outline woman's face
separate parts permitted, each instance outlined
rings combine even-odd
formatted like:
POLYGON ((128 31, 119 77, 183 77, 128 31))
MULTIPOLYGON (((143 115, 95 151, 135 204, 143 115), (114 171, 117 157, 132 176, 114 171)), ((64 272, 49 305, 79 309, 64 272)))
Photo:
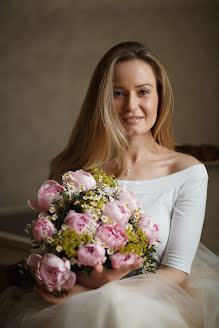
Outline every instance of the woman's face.
POLYGON ((114 77, 113 81, 114 91, 114 103, 120 118, 126 129, 128 136, 146 134, 151 134, 151 129, 155 124, 157 116, 158 100, 158 96, 156 82, 156 78, 150 65, 143 61, 139 60, 132 60, 117 64, 114 71, 114 77))

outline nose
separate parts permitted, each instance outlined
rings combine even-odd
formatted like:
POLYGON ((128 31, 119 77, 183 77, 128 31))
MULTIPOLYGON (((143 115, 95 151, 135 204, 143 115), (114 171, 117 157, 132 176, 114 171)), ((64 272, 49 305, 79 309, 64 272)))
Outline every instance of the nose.
POLYGON ((138 107, 138 99, 135 94, 130 93, 130 94, 127 95, 125 105, 125 110, 128 111, 133 111, 137 109, 138 107))

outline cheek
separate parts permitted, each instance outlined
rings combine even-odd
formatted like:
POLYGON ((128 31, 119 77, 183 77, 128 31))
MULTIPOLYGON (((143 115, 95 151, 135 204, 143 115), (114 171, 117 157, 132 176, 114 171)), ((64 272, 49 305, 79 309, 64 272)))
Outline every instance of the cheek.
POLYGON ((146 103, 145 104, 145 111, 147 116, 153 118, 157 116, 158 102, 157 100, 152 98, 153 99, 148 99, 146 103))
POLYGON ((121 101, 117 99, 115 100, 114 98, 114 105, 116 110, 119 115, 120 115, 122 111, 122 107, 123 105, 121 101))

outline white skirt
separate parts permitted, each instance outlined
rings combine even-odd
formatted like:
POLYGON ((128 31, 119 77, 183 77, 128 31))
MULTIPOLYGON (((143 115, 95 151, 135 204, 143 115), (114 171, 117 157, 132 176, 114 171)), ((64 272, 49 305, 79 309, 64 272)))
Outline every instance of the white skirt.
POLYGON ((213 328, 219 327, 219 258, 204 246, 200 244, 195 258, 193 264, 191 273, 187 277, 182 288, 158 274, 150 275, 141 275, 109 283, 98 289, 75 295, 63 302, 56 305, 49 305, 42 300, 34 293, 25 294, 22 290, 17 287, 11 287, 5 290, 0 296, 1 312, 1 322, 0 326, 6 328, 42 328, 46 327, 59 328, 68 328, 72 327, 79 328, 138 328, 149 327, 176 328, 192 327, 213 328))

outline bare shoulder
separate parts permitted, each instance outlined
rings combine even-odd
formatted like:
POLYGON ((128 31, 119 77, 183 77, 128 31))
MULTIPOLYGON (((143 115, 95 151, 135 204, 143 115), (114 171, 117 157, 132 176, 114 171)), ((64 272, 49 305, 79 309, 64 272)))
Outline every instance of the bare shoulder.
POLYGON ((176 152, 175 151, 173 157, 172 170, 175 172, 177 172, 188 168, 201 163, 199 160, 192 156, 187 154, 176 152))

